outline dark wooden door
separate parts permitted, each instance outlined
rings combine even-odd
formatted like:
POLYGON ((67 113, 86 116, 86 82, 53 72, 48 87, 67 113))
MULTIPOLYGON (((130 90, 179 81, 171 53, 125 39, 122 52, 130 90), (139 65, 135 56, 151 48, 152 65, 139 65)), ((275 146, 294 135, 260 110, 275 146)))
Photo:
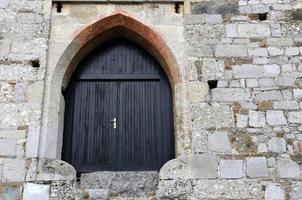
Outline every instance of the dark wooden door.
POLYGON ((64 93, 65 101, 65 120, 62 158, 74 166, 79 173, 106 170, 118 171, 125 170, 159 170, 163 164, 174 157, 173 119, 171 90, 166 76, 161 67, 152 56, 134 43, 122 38, 116 38, 97 48, 80 63, 72 77, 70 84, 64 93))

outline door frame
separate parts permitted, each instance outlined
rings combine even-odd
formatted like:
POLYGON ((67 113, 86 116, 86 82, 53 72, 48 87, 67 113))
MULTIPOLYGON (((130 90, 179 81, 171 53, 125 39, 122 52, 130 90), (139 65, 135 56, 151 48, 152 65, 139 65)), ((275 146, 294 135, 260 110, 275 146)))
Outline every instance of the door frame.
MULTIPOLYGON (((176 59, 170 48, 160 34, 152 28, 124 11, 118 10, 109 15, 98 17, 98 18, 83 26, 80 30, 76 30, 71 37, 72 38, 65 46, 60 48, 60 41, 57 45, 52 45, 48 53, 48 67, 46 72, 44 100, 42 118, 42 124, 40 136, 38 157, 43 158, 56 159, 60 159, 62 147, 65 103, 62 94, 62 90, 66 87, 73 72, 80 61, 97 46, 114 37, 123 36, 135 42, 149 52, 161 65, 169 80, 172 91, 175 147, 176 156, 190 152, 190 145, 188 145, 191 139, 190 132, 187 127, 189 122, 187 101, 186 76, 180 73, 180 69, 178 64, 183 62, 176 59)), ((175 49, 175 52, 180 51, 175 49)))

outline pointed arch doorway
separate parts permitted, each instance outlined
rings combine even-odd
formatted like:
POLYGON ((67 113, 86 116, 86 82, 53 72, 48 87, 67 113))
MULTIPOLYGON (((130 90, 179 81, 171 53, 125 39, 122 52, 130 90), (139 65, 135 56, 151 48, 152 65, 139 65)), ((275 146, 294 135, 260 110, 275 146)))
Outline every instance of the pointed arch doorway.
POLYGON ((167 76, 160 65, 149 53, 132 41, 121 37, 117 37, 102 44, 96 48, 79 63, 71 78, 68 86, 64 92, 65 104, 65 114, 62 159, 73 165, 79 173, 98 171, 112 171, 159 170, 163 164, 174 157, 173 107, 172 92, 167 76))

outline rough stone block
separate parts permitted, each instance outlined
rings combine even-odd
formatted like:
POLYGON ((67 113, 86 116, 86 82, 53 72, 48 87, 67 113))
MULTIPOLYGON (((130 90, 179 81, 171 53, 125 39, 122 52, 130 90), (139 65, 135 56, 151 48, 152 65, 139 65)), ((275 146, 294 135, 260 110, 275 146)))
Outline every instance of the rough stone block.
POLYGON ((295 99, 299 99, 302 98, 302 89, 295 89, 294 88, 293 93, 295 99))
POLYGON ((284 101, 275 101, 273 104, 274 109, 278 109, 291 110, 295 110, 299 109, 299 103, 296 101, 290 100, 286 100, 284 101))
POLYGON ((0 8, 6 8, 8 6, 9 0, 0 0, 0 8))
POLYGON ((35 199, 44 200, 49 200, 49 197, 50 189, 49 185, 35 184, 31 183, 27 183, 24 185, 23 200, 31 200, 35 199))
POLYGON ((283 38, 277 37, 279 38, 269 38, 267 39, 267 43, 269 46, 278 47, 286 47, 293 46, 294 42, 292 38, 283 38))
POLYGON ((234 127, 234 119, 232 111, 230 107, 225 105, 217 104, 210 105, 206 103, 202 103, 192 107, 192 115, 193 119, 194 127, 198 129, 211 128, 234 127))
POLYGON ((277 77, 275 80, 275 84, 278 86, 294 86, 297 78, 295 77, 279 76, 281 77, 277 77))
POLYGON ((207 96, 209 88, 208 86, 209 85, 204 82, 190 82, 189 85, 189 98, 190 102, 199 102, 204 101, 206 96, 207 96))
POLYGON ((150 192, 156 191, 158 183, 158 171, 150 171, 130 172, 132 171, 124 172, 118 172, 105 171, 101 172, 96 172, 84 174, 81 175, 81 189, 104 189, 108 190, 113 193, 117 193, 123 197, 128 196, 128 197, 143 196, 150 192))
POLYGON ((160 199, 188 199, 188 195, 192 193, 193 191, 193 189, 192 180, 187 180, 181 179, 183 180, 177 179, 173 179, 175 180, 164 180, 160 181, 158 186, 157 195, 160 199))
POLYGON ((21 159, 6 159, 4 160, 3 171, 3 181, 6 182, 20 182, 24 181, 26 172, 26 161, 21 159))
POLYGON ((279 184, 275 183, 268 183, 266 187, 265 194, 265 200, 285 200, 285 192, 279 184))
POLYGON ((288 115, 288 119, 289 123, 295 123, 302 124, 302 112, 300 111, 296 111, 298 112, 289 112, 288 115))
POLYGON ((213 14, 215 15, 206 15, 205 20, 207 24, 221 24, 223 22, 222 17, 222 16, 218 14, 213 14))
POLYGON ((265 91, 258 93, 255 94, 255 100, 258 101, 265 101, 282 100, 283 98, 283 97, 280 91, 274 90, 270 90, 272 91, 265 91))
POLYGON ((248 115, 236 114, 236 127, 239 128, 246 128, 248 125, 248 115))
POLYGON ((39 141, 40 126, 38 125, 30 125, 29 127, 27 139, 26 148, 26 157, 29 158, 38 157, 39 141))
POLYGON ((263 195, 261 189, 261 184, 256 180, 243 180, 239 179, 241 180, 196 180, 194 189, 189 198, 186 199, 190 200, 213 199, 260 199, 263 195))
POLYGON ((194 153, 203 153, 208 151, 207 144, 207 140, 208 134, 211 132, 204 130, 192 130, 192 146, 194 153))
POLYGON ((269 78, 260 78, 259 81, 259 85, 262 87, 271 87, 275 85, 274 80, 275 79, 269 78))
POLYGON ((235 78, 251 78, 270 77, 276 77, 279 75, 280 71, 280 66, 274 64, 272 65, 258 65, 245 64, 241 65, 237 65, 233 66, 233 74, 235 78))
POLYGON ((191 179, 210 178, 218 178, 218 162, 216 157, 214 156, 216 155, 206 154, 193 154, 188 157, 189 162, 188 163, 188 170, 189 177, 193 178, 191 179))
POLYGON ((259 85, 259 83, 257 79, 247 79, 246 82, 246 86, 249 88, 258 87, 259 85))
POLYGON ((0 199, 3 200, 19 200, 23 197, 21 195, 22 191, 22 187, 18 186, 16 186, 8 184, 3 184, 5 185, 1 185, 0 195, 0 199))
POLYGON ((244 177, 243 166, 243 161, 241 160, 221 160, 219 164, 221 178, 234 179, 236 179, 244 177))
POLYGON ((15 100, 17 103, 24 102, 26 99, 26 95, 27 83, 25 82, 18 82, 17 84, 16 82, 15 91, 15 100))
POLYGON ((295 56, 299 55, 300 51, 299 52, 299 47, 288 47, 290 48, 286 48, 285 53, 287 56, 295 56))
POLYGON ((279 153, 287 152, 286 151, 286 142, 283 138, 276 137, 272 138, 272 139, 268 141, 268 150, 272 152, 279 153))
POLYGON ((248 51, 249 57, 267 57, 268 55, 267 49, 265 48, 258 48, 254 49, 249 49, 248 51))
POLYGON ((284 116, 283 111, 278 111, 270 110, 266 112, 267 123, 272 126, 280 125, 284 125, 287 124, 287 121, 285 117, 284 116))
POLYGON ((246 159, 247 165, 247 176, 251 178, 269 177, 267 176, 269 176, 267 164, 267 161, 265 157, 251 157, 246 159))
POLYGON ((218 59, 210 58, 204 58, 202 61, 202 77, 206 80, 215 80, 221 78, 223 74, 224 70, 224 61, 218 59))
POLYGON ((109 190, 101 189, 87 189, 86 191, 89 195, 89 200, 108 200, 110 199, 110 195, 109 190))
POLYGON ((0 155, 3 156, 14 156, 16 153, 17 142, 16 139, 0 139, 0 155))
POLYGON ((218 101, 216 102, 225 101, 248 101, 251 97, 250 93, 248 90, 240 88, 214 88, 216 89, 212 89, 212 97, 213 101, 218 101))
POLYGON ((248 57, 247 50, 246 46, 242 45, 233 45, 225 44, 221 45, 217 45, 215 49, 215 56, 218 57, 248 57))
POLYGON ((279 158, 277 161, 277 170, 280 178, 299 178, 301 174, 301 170, 299 165, 295 162, 289 159, 287 159, 279 158))
POLYGON ((233 38, 234 38, 238 37, 238 33, 237 24, 227 24, 225 25, 226 31, 226 37, 233 38))
POLYGON ((292 200, 301 200, 302 198, 302 182, 293 182, 292 190, 290 195, 292 200))
POLYGON ((209 134, 208 137, 208 147, 213 151, 223 153, 231 152, 231 148, 230 143, 227 132, 216 132, 212 134, 209 134))
POLYGON ((254 127, 264 127, 266 125, 265 116, 264 112, 259 111, 255 111, 251 110, 249 112, 249 126, 254 127))
POLYGON ((238 24, 238 31, 239 37, 254 38, 260 38, 267 37, 271 35, 270 26, 267 24, 238 24))

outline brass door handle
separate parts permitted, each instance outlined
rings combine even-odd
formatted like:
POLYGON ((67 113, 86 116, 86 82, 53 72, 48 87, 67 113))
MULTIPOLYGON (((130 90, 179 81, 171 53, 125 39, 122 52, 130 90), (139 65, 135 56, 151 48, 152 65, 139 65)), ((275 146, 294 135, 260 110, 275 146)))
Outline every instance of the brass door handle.
POLYGON ((117 119, 115 118, 109 122, 113 123, 113 128, 116 129, 117 127, 117 119))

